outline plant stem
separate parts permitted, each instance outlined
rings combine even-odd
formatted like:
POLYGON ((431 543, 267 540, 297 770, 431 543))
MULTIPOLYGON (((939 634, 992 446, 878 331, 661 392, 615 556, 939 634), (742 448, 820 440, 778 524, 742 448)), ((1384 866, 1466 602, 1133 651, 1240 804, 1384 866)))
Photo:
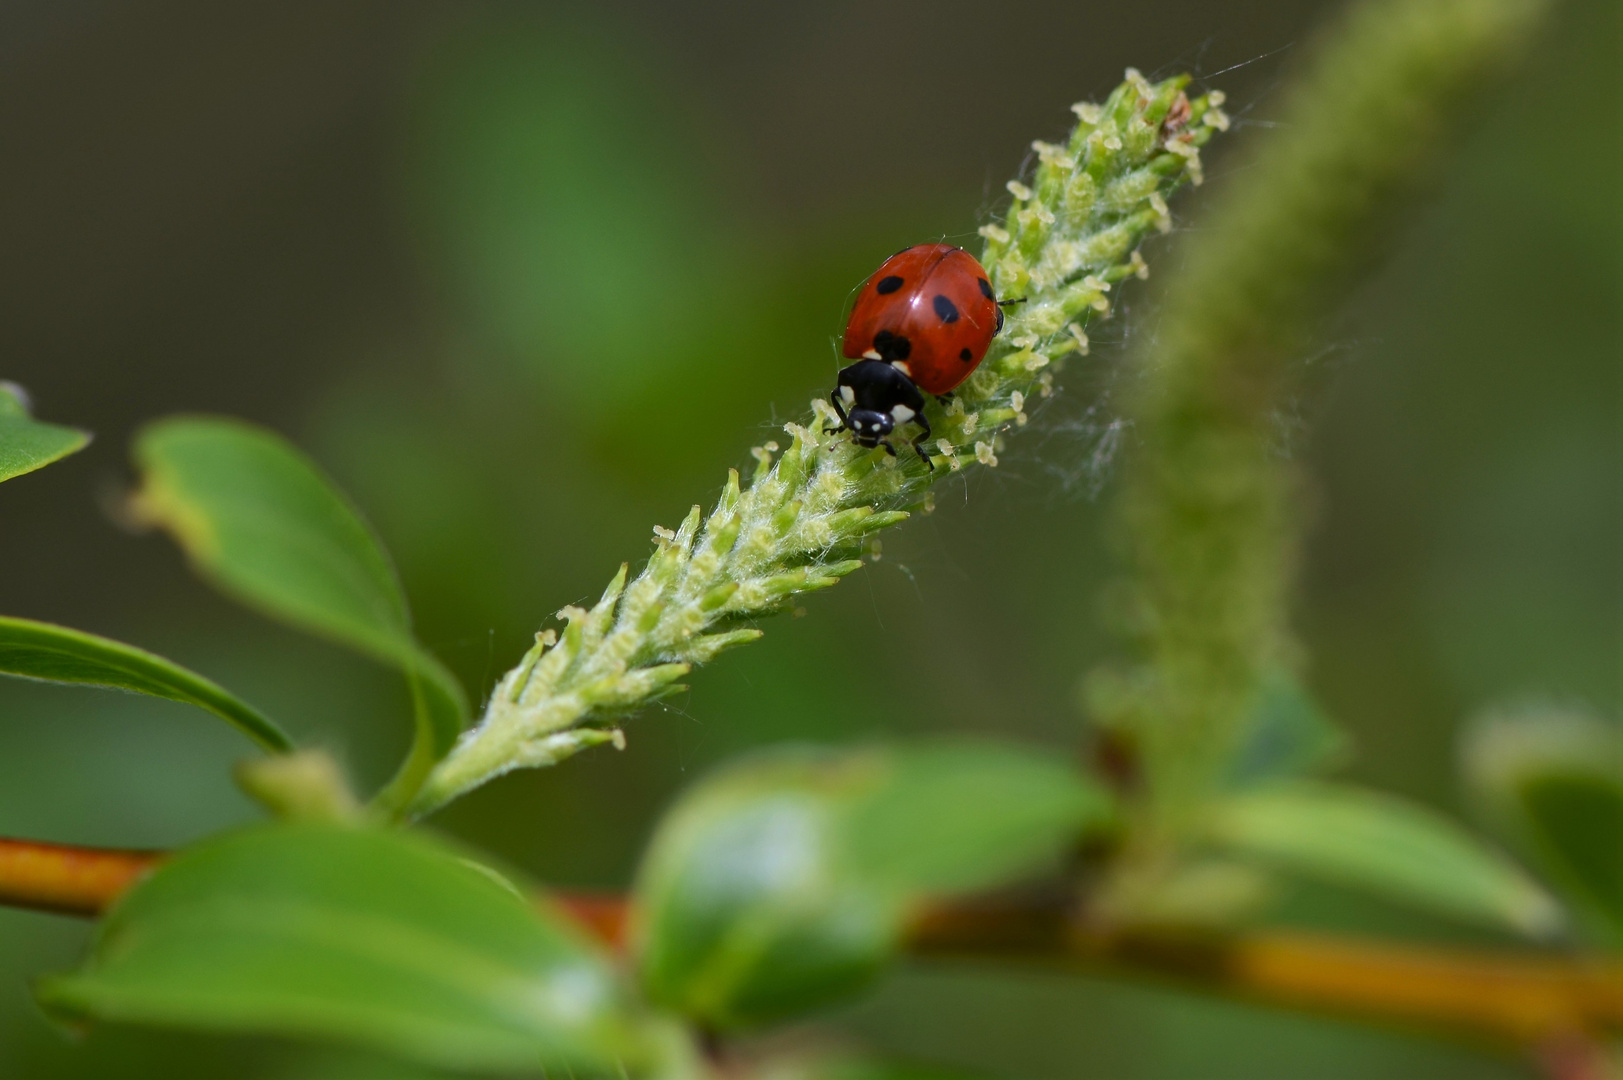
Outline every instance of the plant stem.
POLYGON ((153 852, 91 848, 0 838, 0 905, 94 917, 160 860, 162 854, 153 852))
POLYGON ((1102 934, 1075 921, 1063 905, 1038 904, 967 904, 929 909, 913 925, 911 949, 926 955, 1059 959, 1121 974, 1169 977, 1185 986, 1240 995, 1275 1005, 1359 1019, 1398 1021, 1489 1037, 1499 1042, 1533 1046, 1568 1037, 1601 1037, 1623 1030, 1623 963, 1613 957, 1439 948, 1301 932, 1260 930, 1227 935, 1164 928, 1102 934))
MULTIPOLYGON (((1498 1040, 1531 1045, 1568 1036, 1598 1036, 1623 1029, 1623 962, 1606 958, 1527 952, 1450 950, 1278 931, 1221 936, 1164 929, 1102 934, 1076 918, 1074 906, 1061 896, 1028 901, 955 903, 928 907, 915 917, 908 935, 908 950, 918 955, 1061 961, 1125 975, 1169 978, 1192 989, 1237 994, 1281 1006, 1355 1018, 1397 1020, 1486 1035, 1498 1040)), ((161 853, 62 846, 0 838, 0 904, 88 916, 97 915, 162 858, 161 853)), ((617 895, 567 894, 556 898, 599 938, 615 948, 624 946, 629 902, 617 895)))

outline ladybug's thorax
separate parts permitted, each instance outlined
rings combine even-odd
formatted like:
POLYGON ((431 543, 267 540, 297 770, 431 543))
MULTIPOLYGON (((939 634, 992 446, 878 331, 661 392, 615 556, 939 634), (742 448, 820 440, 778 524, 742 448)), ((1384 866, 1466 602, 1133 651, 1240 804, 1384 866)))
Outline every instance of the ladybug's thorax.
POLYGON ((878 445, 898 426, 920 418, 924 403, 922 394, 902 370, 903 365, 865 358, 840 371, 835 398, 848 428, 860 445, 871 447, 878 445))

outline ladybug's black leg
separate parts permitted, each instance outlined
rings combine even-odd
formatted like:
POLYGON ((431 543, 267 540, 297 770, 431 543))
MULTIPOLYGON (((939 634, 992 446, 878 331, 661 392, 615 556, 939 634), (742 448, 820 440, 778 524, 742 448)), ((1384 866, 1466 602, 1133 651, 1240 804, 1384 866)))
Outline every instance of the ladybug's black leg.
POLYGON ((1010 305, 1026 302, 1027 297, 1018 299, 1000 300, 996 302, 996 324, 994 330, 994 334, 1001 333, 1004 327, 1005 319, 1003 308, 1010 305))
POLYGON ((912 441, 912 445, 919 457, 933 472, 935 467, 933 461, 923 448, 923 442, 931 436, 931 427, 925 415, 921 412, 913 418, 914 422, 922 428, 922 432, 912 441))
POLYGON ((946 393, 936 396, 937 401, 943 406, 947 406, 953 401, 955 396, 951 390, 946 393))
POLYGON ((846 430, 850 428, 849 420, 842 406, 840 396, 839 388, 837 387, 830 395, 831 404, 839 417, 841 423, 841 427, 834 430, 846 430))
POLYGON ((898 457, 897 452, 889 440, 881 439, 877 444, 885 449, 886 452, 893 458, 898 457))

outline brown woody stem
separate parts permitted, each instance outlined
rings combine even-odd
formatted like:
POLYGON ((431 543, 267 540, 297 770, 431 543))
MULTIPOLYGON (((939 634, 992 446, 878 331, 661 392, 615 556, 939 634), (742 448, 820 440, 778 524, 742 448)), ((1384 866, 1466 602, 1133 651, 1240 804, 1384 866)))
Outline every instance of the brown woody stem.
POLYGON ((129 850, 88 848, 0 838, 0 905, 90 916, 98 914, 161 858, 161 853, 129 850))
POLYGON ((925 955, 978 956, 1051 960, 1125 974, 1161 976, 1197 989, 1231 993, 1277 1005, 1344 1016, 1422 1025, 1537 1048, 1623 1030, 1623 963, 1614 958, 1516 950, 1451 949, 1284 930, 1262 930, 1226 935, 1168 928, 1101 932, 1079 925, 1053 904, 969 904, 930 908, 921 913, 910 933, 909 950, 925 955))
MULTIPOLYGON (((1623 963, 1611 958, 1502 950, 1452 950, 1285 931, 1258 931, 1226 936, 1169 930, 1099 932, 1076 922, 1066 903, 1039 899, 1030 901, 957 903, 926 907, 912 920, 907 949, 917 955, 1056 961, 1081 967, 1168 978, 1195 989, 1231 993, 1281 1006, 1346 1016, 1424 1025, 1538 1048, 1623 1030, 1623 963)), ((76 847, 0 838, 0 905, 90 916, 98 914, 162 857, 161 853, 76 847)), ((624 947, 627 900, 612 894, 569 894, 559 900, 598 937, 614 947, 624 947)))

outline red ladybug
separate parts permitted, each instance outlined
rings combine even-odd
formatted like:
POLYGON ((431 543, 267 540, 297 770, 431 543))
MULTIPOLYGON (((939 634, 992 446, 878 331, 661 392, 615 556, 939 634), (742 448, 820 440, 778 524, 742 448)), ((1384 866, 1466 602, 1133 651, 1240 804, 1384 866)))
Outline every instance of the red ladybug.
POLYGON ((883 446, 893 457, 896 451, 886 438, 897 425, 913 421, 924 430, 912 443, 924 461, 931 463, 920 447, 931 431, 922 413, 924 401, 921 391, 946 396, 973 372, 984 357, 995 334, 1003 327, 1003 314, 983 268, 975 258, 963 250, 948 244, 912 246, 886 260, 862 287, 848 322, 841 351, 845 357, 859 360, 841 371, 831 399, 839 416, 860 446, 883 446))

